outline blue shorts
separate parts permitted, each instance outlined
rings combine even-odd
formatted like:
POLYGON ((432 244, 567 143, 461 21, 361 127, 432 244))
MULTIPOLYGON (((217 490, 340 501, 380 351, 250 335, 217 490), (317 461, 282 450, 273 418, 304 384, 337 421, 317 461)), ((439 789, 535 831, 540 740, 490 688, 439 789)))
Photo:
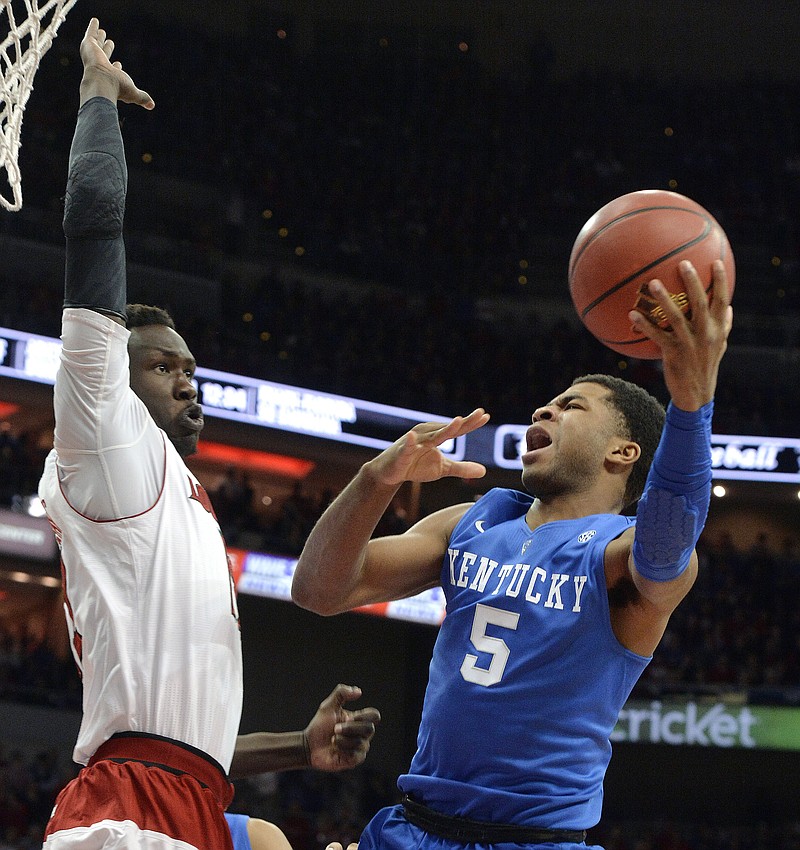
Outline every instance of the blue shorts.
POLYGON ((359 850, 426 850, 463 850, 468 847, 472 850, 536 850, 604 850, 600 846, 574 843, 517 844, 513 843, 479 844, 467 844, 433 835, 409 823, 404 814, 402 804, 379 810, 366 827, 359 840, 359 850))

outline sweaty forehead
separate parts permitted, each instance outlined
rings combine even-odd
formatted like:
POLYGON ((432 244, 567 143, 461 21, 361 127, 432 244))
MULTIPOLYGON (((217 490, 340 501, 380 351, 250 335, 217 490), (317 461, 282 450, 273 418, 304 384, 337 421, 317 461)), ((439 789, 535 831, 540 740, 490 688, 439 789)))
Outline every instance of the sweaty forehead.
POLYGON ((193 361, 194 359, 184 339, 173 329, 163 325, 149 325, 132 328, 128 346, 132 354, 143 356, 152 351, 161 352, 167 356, 173 356, 180 359, 193 361))

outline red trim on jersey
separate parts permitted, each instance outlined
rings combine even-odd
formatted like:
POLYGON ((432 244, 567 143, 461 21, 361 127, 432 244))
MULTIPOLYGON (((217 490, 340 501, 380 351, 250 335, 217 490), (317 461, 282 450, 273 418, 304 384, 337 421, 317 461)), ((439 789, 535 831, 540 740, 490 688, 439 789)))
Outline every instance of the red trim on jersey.
POLYGON ((192 480, 191 476, 187 475, 187 479, 189 483, 190 491, 189 499, 199 502, 205 510, 217 520, 216 514, 209 496, 202 484, 198 481, 196 482, 192 480))
POLYGON ((46 503, 42 498, 41 503, 45 512, 46 518, 52 529, 54 533, 58 547, 60 550, 62 541, 62 534, 61 530, 57 525, 52 519, 47 512, 47 507, 46 503))
POLYGON ((164 450, 162 476, 162 483, 157 497, 153 504, 148 508, 136 514, 123 517, 104 519, 95 519, 84 514, 73 506, 66 495, 63 488, 60 476, 56 475, 61 493, 66 503, 75 513, 88 521, 100 524, 115 522, 137 518, 146 514, 153 510, 160 500, 163 494, 166 483, 166 476, 167 452, 165 440, 166 438, 165 432, 161 431, 162 441, 164 444, 164 450))
POLYGON ((62 557, 60 560, 60 567, 62 583, 62 592, 65 603, 67 607, 70 619, 74 622, 74 616, 73 611, 67 592, 66 568, 62 557))
POLYGON ((249 551, 239 548, 226 546, 226 550, 228 559, 229 571, 233 580, 234 586, 237 587, 241 576, 245 559, 249 551))

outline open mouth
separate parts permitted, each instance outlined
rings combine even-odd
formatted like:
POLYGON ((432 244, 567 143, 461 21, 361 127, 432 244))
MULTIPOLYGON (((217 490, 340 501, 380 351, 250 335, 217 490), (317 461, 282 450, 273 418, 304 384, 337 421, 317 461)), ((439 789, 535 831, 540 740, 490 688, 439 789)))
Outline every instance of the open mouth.
POLYGON ((552 443, 552 439, 544 429, 536 426, 533 426, 526 431, 526 447, 528 452, 530 452, 545 448, 552 443))

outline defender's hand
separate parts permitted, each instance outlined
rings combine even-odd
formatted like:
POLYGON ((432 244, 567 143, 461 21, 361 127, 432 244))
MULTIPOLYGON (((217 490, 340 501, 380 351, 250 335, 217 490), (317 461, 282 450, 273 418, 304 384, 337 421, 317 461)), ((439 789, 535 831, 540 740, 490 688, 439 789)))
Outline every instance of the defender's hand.
POLYGON ((84 68, 84 72, 81 84, 81 104, 96 96, 101 96, 113 101, 120 101, 139 105, 149 110, 154 108, 155 104, 151 96, 136 86, 132 79, 123 69, 119 60, 112 63, 111 58, 115 46, 113 41, 107 38, 105 30, 101 29, 97 18, 92 18, 80 46, 80 54, 84 68))
POLYGON ((361 698, 361 688, 339 684, 321 704, 305 731, 309 752, 310 765, 315 769, 332 772, 354 768, 364 762, 370 747, 370 742, 381 719, 379 711, 371 707, 352 711, 344 709, 344 704, 361 698))

